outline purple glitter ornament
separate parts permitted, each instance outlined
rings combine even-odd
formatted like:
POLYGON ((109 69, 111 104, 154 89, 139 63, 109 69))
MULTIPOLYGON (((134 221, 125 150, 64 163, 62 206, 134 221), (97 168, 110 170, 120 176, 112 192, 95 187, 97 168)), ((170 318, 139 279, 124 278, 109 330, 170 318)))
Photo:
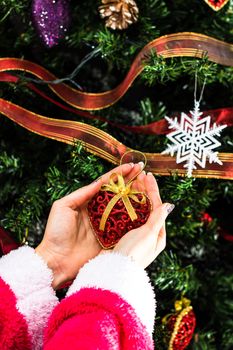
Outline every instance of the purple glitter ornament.
POLYGON ((69 23, 70 19, 69 6, 69 0, 33 0, 32 5, 33 20, 38 31, 40 37, 46 45, 51 48, 52 46, 56 45, 61 38, 63 38, 68 28, 69 23))

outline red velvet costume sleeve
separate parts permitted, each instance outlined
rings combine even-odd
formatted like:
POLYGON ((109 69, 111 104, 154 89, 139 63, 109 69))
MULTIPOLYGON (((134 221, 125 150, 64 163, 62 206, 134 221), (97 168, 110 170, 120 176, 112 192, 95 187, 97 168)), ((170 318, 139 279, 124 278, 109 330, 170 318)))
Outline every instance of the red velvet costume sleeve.
POLYGON ((66 298, 59 302, 51 285, 53 276, 51 271, 40 257, 36 254, 32 248, 25 246, 11 252, 0 259, 0 350, 7 350, 112 350, 153 350, 152 334, 155 314, 155 302, 153 289, 146 272, 127 257, 114 253, 102 254, 91 260, 82 267, 69 289, 66 298))
POLYGON ((155 303, 153 290, 146 272, 129 258, 116 253, 107 253, 98 256, 85 264, 70 287, 66 297, 54 310, 49 320, 45 335, 45 350, 59 349, 62 350, 68 349, 77 350, 150 350, 154 349, 152 335, 155 312, 155 303))
POLYGON ((58 300, 51 286, 52 278, 52 273, 42 259, 36 254, 32 248, 25 246, 12 251, 0 259, 0 350, 41 350, 43 347, 43 340, 44 330, 51 312, 58 303, 58 300))
POLYGON ((151 337, 131 306, 118 295, 106 290, 91 288, 84 288, 63 301, 56 307, 49 321, 49 326, 46 332, 45 346, 43 350, 51 350, 56 349, 63 350, 70 349, 74 350, 78 349, 87 350, 149 350, 154 349, 151 337))
POLYGON ((0 338, 1 350, 10 350, 8 349, 23 350, 21 349, 27 350, 31 349, 31 343, 30 338, 28 334, 28 330, 27 323, 22 314, 17 310, 16 305, 16 297, 8 285, 4 281, 1 277, 0 280, 0 338))

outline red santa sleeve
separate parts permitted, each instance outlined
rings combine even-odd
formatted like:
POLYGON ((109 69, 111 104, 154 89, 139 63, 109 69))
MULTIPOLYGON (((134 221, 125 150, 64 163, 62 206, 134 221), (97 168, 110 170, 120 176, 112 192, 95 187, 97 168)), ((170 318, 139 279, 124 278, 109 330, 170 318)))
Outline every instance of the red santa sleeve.
POLYGON ((127 257, 114 253, 106 253, 91 260, 81 269, 77 277, 70 288, 65 299, 55 308, 49 320, 48 326, 46 329, 44 350, 50 350, 58 348, 61 350, 69 348, 73 350, 77 349, 88 350, 95 350, 99 349, 104 350, 150 350, 154 349, 152 338, 152 334, 155 314, 155 301, 153 289, 146 272, 127 257))
POLYGON ((51 286, 52 278, 52 272, 41 258, 36 254, 32 248, 25 246, 17 249, 2 257, 0 261, 0 338, 1 350, 37 350, 42 349, 44 328, 53 309, 58 304, 58 300, 51 286))

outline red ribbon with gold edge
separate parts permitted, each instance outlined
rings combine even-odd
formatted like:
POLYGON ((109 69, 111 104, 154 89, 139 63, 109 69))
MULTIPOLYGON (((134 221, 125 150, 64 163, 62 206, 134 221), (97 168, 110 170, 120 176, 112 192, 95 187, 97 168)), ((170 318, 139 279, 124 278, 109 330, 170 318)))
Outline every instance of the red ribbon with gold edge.
MULTIPOLYGON (((132 150, 105 132, 87 124, 74 121, 53 119, 42 116, 34 113, 17 105, 0 98, 0 112, 7 117, 23 127, 37 134, 69 144, 73 144, 74 140, 78 140, 82 142, 88 151, 114 164, 119 164, 123 153, 132 150)), ((145 153, 147 160, 146 170, 161 175, 171 175, 173 172, 179 175, 185 175, 186 171, 181 164, 177 164, 174 158, 169 156, 153 153, 145 153)), ((222 167, 217 163, 209 164, 207 169, 199 169, 193 171, 193 177, 226 179, 233 179, 233 153, 219 153, 218 157, 223 163, 222 167)))
MULTIPOLYGON (((153 49, 157 54, 165 58, 176 57, 194 57, 201 58, 203 55, 208 54, 208 59, 213 62, 228 66, 233 66, 233 45, 202 34, 187 32, 166 35, 158 38, 147 44, 138 54, 134 60, 124 80, 118 86, 111 90, 101 93, 93 93, 83 92, 76 89, 72 88, 65 84, 47 84, 53 92, 67 103, 78 109, 91 110, 96 110, 108 107, 113 104, 123 96, 136 78, 144 68, 145 62, 153 49)), ((14 70, 19 71, 24 71, 32 74, 38 78, 45 81, 57 79, 54 75, 42 67, 32 62, 15 58, 0 58, 0 72, 10 71, 14 70)))
MULTIPOLYGON (((83 117, 93 120, 97 120, 102 121, 125 131, 131 131, 129 132, 151 135, 155 134, 160 135, 166 134, 170 131, 168 125, 165 119, 164 119, 144 125, 136 126, 131 126, 114 122, 100 116, 94 115, 87 111, 79 110, 72 107, 67 106, 55 100, 48 96, 43 92, 38 89, 35 85, 31 83, 27 83, 27 87, 52 103, 63 109, 83 117)), ((225 124, 228 126, 233 126, 233 107, 226 107, 213 110, 202 111, 202 117, 210 115, 213 123, 221 124, 225 124)), ((16 76, 4 72, 0 72, 0 81, 17 83, 20 78, 16 76)), ((169 117, 173 118, 175 117, 180 118, 181 114, 174 113, 169 117)), ((190 112, 185 114, 190 115, 190 112)))

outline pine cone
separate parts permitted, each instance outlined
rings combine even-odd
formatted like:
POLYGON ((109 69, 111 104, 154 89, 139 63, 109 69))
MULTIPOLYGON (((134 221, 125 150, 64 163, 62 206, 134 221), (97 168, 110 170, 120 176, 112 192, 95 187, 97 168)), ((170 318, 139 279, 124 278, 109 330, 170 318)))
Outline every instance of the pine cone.
POLYGON ((103 18, 107 17, 106 22, 106 27, 110 27, 112 29, 126 29, 128 26, 137 21, 138 17, 138 13, 139 11, 136 2, 133 0, 102 0, 103 5, 99 6, 99 11, 102 18, 103 18))

